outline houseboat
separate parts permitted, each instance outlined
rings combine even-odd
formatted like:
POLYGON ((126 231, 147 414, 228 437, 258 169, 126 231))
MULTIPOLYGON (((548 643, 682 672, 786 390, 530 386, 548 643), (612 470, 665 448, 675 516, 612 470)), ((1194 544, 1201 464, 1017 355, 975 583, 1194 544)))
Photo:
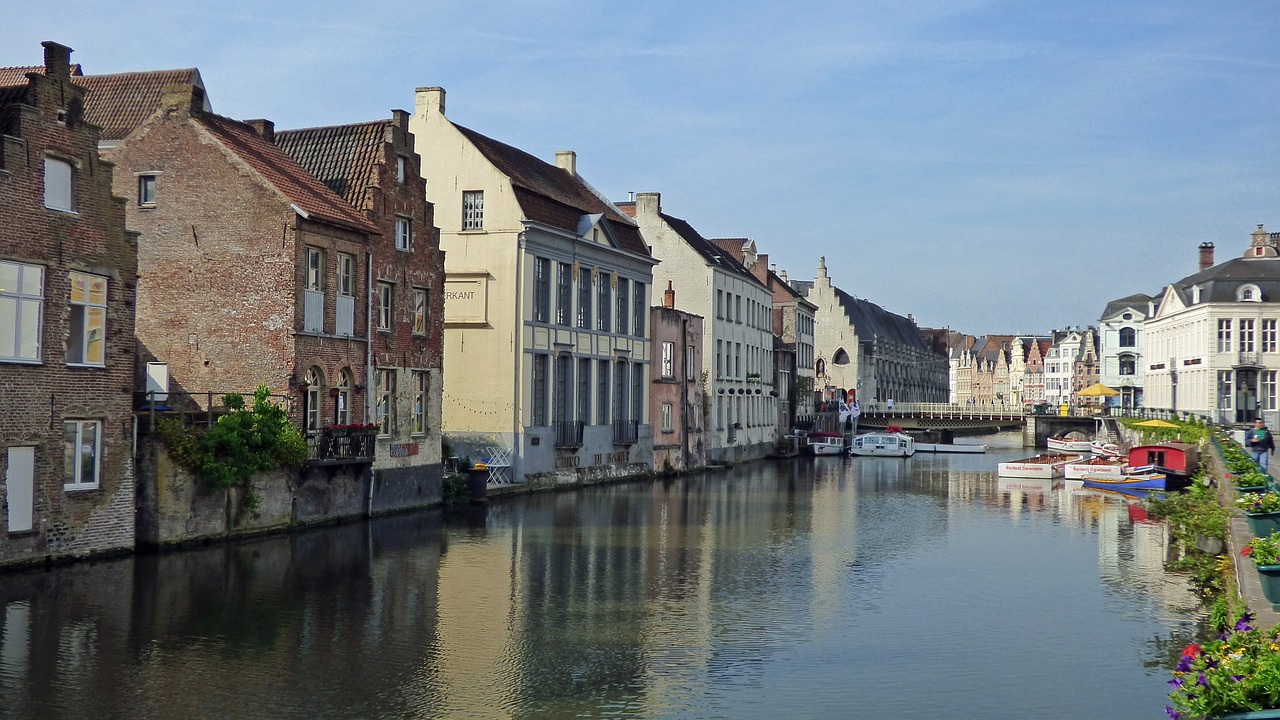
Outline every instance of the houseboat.
POLYGON ((1073 454, 1047 453, 1032 457, 998 464, 998 475, 1003 477, 1045 479, 1063 478, 1066 464, 1080 461, 1082 456, 1073 454))
POLYGON ((808 446, 815 455, 839 455, 845 450, 845 439, 842 434, 833 432, 810 432, 807 437, 808 446))
POLYGON ((882 456, 909 457, 916 452, 915 442, 910 436, 899 432, 879 432, 859 435, 854 438, 849 448, 849 454, 859 456, 882 456))
POLYGON ((1128 461, 1131 468, 1136 468, 1153 465, 1154 471, 1168 476, 1172 480, 1183 482, 1188 481, 1193 473, 1199 468, 1200 462, 1198 447, 1194 444, 1179 442, 1164 442, 1159 444, 1138 446, 1131 449, 1128 456, 1128 461))

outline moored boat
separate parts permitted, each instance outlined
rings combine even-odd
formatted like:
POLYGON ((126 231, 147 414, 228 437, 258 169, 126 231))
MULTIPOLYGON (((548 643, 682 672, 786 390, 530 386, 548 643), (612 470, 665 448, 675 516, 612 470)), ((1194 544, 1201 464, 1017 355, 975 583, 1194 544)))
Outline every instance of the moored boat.
POLYGON ((888 432, 881 433, 869 433, 856 436, 850 445, 849 450, 850 455, 865 456, 885 456, 908 457, 914 454, 916 450, 914 439, 904 433, 888 432))
POLYGON ((808 445, 815 455, 839 455, 845 450, 845 440, 843 434, 832 432, 810 432, 807 437, 808 445))
POLYGON ((1073 454, 1047 453, 1032 457, 998 464, 998 475, 1004 477, 1050 479, 1063 477, 1065 467, 1068 463, 1081 461, 1082 456, 1073 454))
POLYGON ((1090 459, 1085 459, 1067 464, 1064 469, 1065 479, 1081 479, 1088 475, 1107 478, 1119 478, 1123 476, 1127 468, 1127 461, 1122 458, 1095 457, 1090 459))
POLYGON ((1093 476, 1085 476, 1082 480, 1085 487, 1113 490, 1127 491, 1138 490, 1165 490, 1167 479, 1163 473, 1149 472, 1151 473, 1126 474, 1119 478, 1113 478, 1093 476))
POLYGON ((1091 443, 1091 451, 1094 455, 1106 458, 1120 458, 1123 454, 1119 446, 1113 443, 1107 443, 1096 440, 1091 443))
POLYGON ((1189 443, 1175 442, 1164 442, 1159 444, 1138 446, 1131 449, 1129 453, 1129 463, 1132 467, 1145 466, 1153 466, 1153 470, 1185 483, 1200 465, 1198 446, 1189 443))
POLYGON ((1092 441, 1066 436, 1049 437, 1046 441, 1049 450, 1057 452, 1087 453, 1092 451, 1092 441))

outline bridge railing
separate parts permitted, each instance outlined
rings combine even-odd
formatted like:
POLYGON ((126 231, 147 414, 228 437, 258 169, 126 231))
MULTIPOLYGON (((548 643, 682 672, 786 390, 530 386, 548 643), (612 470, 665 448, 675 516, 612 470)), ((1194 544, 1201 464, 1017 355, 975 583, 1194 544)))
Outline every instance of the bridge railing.
POLYGON ((863 408, 864 414, 886 416, 961 419, 999 419, 1020 420, 1025 416, 1022 407, 1011 405, 960 405, 945 403, 896 403, 890 408, 887 403, 874 402, 863 408))

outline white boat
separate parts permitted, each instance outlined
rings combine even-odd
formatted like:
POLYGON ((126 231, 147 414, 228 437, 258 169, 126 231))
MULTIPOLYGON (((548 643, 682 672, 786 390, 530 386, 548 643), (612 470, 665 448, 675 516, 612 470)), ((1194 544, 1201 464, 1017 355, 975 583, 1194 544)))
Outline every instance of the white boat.
POLYGON ((1079 461, 1083 458, 1079 455, 1054 454, 1050 453, 1014 461, 998 463, 998 475, 1004 477, 1046 479, 1063 478, 1066 464, 1079 461))
POLYGON ((1046 440, 1049 451, 1057 452, 1086 453, 1092 452, 1092 443, 1088 440, 1065 437, 1051 437, 1046 440))
POLYGON ((854 438, 849 448, 849 454, 860 456, 884 456, 907 457, 913 455, 916 451, 916 446, 913 438, 903 433, 895 433, 883 432, 859 435, 854 438))
POLYGON ((985 453, 987 449, 986 445, 969 445, 942 443, 920 443, 916 442, 915 446, 916 452, 953 453, 963 453, 968 454, 985 453))
POLYGON ((838 433, 824 432, 816 432, 808 434, 808 445, 812 450, 815 455, 838 455, 844 452, 845 446, 844 436, 838 433))
POLYGON ((1123 458, 1094 458, 1090 460, 1082 459, 1077 462, 1068 463, 1064 469, 1064 475, 1066 479, 1081 479, 1087 476, 1117 479, 1123 477, 1128 468, 1127 460, 1123 458))
POLYGON ((1107 443, 1096 440, 1090 444, 1090 449, 1093 454, 1106 458, 1119 458, 1123 454, 1119 446, 1113 443, 1107 443))

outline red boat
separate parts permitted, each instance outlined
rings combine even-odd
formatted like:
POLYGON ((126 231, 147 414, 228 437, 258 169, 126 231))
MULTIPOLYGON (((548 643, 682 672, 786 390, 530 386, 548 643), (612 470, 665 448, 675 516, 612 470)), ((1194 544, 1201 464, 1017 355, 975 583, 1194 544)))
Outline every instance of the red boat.
POLYGON ((1198 447, 1192 444, 1179 442, 1165 442, 1160 444, 1136 446, 1129 451, 1129 466, 1132 472, 1148 465, 1156 472, 1187 481, 1200 465, 1198 447))

